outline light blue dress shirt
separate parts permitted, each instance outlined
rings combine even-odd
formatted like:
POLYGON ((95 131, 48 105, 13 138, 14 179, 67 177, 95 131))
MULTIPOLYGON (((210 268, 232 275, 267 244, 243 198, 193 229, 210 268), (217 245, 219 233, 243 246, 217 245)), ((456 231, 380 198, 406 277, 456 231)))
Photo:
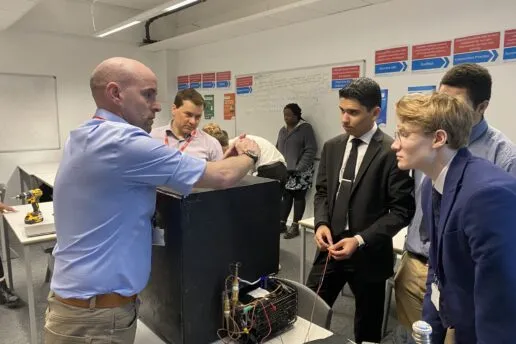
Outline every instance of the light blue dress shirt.
POLYGON ((120 117, 99 108, 96 114, 100 119, 92 119, 71 132, 64 149, 63 155, 54 185, 54 209, 57 243, 54 250, 55 264, 51 287, 56 294, 64 298, 89 298, 96 295, 116 292, 126 297, 138 293, 145 287, 150 274, 152 238, 151 218, 155 210, 156 186, 165 185, 185 195, 190 193, 193 186, 203 175, 206 165, 205 161, 179 152, 150 137, 145 131, 129 124, 120 117))
MULTIPOLYGON (((480 157, 490 161, 516 177, 516 145, 502 133, 498 130, 488 125, 486 121, 483 119, 473 127, 470 137, 470 142, 468 148, 474 156, 480 157)), ((404 248, 408 251, 428 257, 430 242, 422 240, 420 234, 420 227, 422 218, 421 199, 421 188, 424 174, 416 170, 414 174, 415 182, 415 189, 416 211, 412 221, 408 228, 407 236, 404 248)))

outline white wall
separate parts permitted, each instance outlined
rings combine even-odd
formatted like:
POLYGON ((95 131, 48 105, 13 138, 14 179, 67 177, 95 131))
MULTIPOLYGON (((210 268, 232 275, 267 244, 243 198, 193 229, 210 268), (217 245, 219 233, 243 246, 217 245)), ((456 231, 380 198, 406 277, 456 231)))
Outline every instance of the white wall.
MULTIPOLYGON (((61 142, 64 143, 70 131, 90 117, 95 112, 95 105, 92 99, 89 88, 89 76, 96 65, 106 58, 116 56, 124 56, 138 59, 152 68, 160 80, 158 87, 163 88, 163 95, 166 100, 167 79, 166 62, 167 52, 152 53, 143 51, 137 47, 121 43, 115 43, 98 39, 79 39, 74 37, 22 34, 4 32, 0 34, 0 45, 2 49, 0 56, 0 72, 53 75, 57 76, 57 96, 61 142)), ((0 182, 8 182, 9 190, 7 194, 11 195, 19 190, 18 174, 15 167, 19 164, 36 162, 59 161, 61 151, 35 151, 33 152, 7 153, 0 153, 0 182)), ((37 140, 37 137, 29 137, 28 140, 37 140)), ((27 98, 32 96, 27 94, 27 98)))
MULTIPOLYGON (((173 79, 177 75, 198 72, 231 70, 233 75, 343 62, 354 60, 366 59, 366 75, 374 76, 374 50, 406 44, 415 44, 445 40, 468 35, 515 28, 516 0, 476 0, 460 1, 438 0, 393 0, 386 3, 315 20, 185 50, 177 53, 177 73, 168 79, 173 79)), ((514 119, 513 102, 516 85, 516 63, 490 66, 494 81, 492 101, 487 113, 487 118, 490 123, 506 132, 512 140, 516 142, 516 127, 513 123, 514 119)), ((387 132, 392 133, 395 126, 392 110, 396 100, 404 94, 408 85, 437 84, 443 73, 435 73, 414 75, 410 73, 405 76, 381 77, 375 79, 384 87, 389 88, 389 102, 387 132)), ((215 119, 222 122, 221 107, 215 119)), ((310 200, 306 215, 313 214, 310 200)), ((339 116, 336 100, 335 115, 339 116)))

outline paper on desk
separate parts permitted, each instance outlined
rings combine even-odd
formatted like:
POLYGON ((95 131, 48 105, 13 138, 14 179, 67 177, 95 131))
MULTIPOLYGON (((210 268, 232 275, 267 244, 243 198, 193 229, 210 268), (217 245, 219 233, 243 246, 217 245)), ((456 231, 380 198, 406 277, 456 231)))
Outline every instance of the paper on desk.
POLYGON ((152 244, 158 246, 165 246, 164 231, 164 229, 163 228, 155 227, 153 229, 153 237, 152 244))
POLYGON ((257 288, 249 292, 249 293, 247 294, 256 299, 265 297, 270 294, 267 290, 261 288, 257 288))

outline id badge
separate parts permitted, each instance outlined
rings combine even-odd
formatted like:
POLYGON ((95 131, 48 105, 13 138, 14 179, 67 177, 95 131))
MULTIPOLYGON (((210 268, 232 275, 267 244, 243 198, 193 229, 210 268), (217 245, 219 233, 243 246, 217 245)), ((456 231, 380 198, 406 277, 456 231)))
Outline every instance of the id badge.
POLYGON ((431 300, 434 306, 439 313, 439 308, 440 292, 438 287, 436 283, 434 281, 431 285, 431 300))

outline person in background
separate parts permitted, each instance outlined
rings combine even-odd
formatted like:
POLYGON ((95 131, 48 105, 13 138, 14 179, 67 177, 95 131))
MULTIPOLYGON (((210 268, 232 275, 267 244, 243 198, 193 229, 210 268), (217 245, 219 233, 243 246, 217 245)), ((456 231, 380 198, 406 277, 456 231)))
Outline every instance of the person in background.
POLYGON ((184 153, 195 156, 207 161, 217 161, 223 159, 223 153, 221 147, 215 139, 198 128, 204 108, 204 100, 201 94, 194 89, 187 89, 179 91, 176 95, 172 109, 173 118, 168 125, 155 128, 151 131, 151 136, 168 146, 173 147, 184 153))
MULTIPOLYGON (((442 79, 438 91, 444 93, 461 98, 474 109, 473 118, 473 125, 468 143, 468 149, 473 155, 490 161, 516 177, 516 146, 502 133, 488 124, 484 116, 491 97, 492 79, 487 69, 477 64, 461 64, 450 69, 442 79)), ((411 331, 413 323, 422 318, 423 301, 426 289, 425 285, 428 272, 428 263, 430 239, 422 221, 421 196, 421 187, 425 177, 423 172, 415 170, 414 175, 415 179, 416 213, 409 227, 405 245, 405 251, 395 277, 395 295, 399 322, 407 331, 411 331)))
POLYGON ((184 195, 188 195, 193 187, 206 188, 225 188, 234 185, 253 168, 260 155, 259 147, 253 141, 246 138, 237 141, 233 148, 237 155, 220 161, 210 162, 181 152, 177 149, 168 147, 149 135, 156 113, 162 109, 157 100, 157 78, 149 68, 136 60, 116 57, 104 61, 96 67, 90 80, 90 87, 97 109, 94 117, 70 132, 54 184, 54 213, 57 242, 53 252, 55 263, 45 321, 45 344, 77 342, 130 344, 134 342, 138 315, 138 295, 147 283, 151 268, 152 236, 152 216, 155 210, 156 186, 167 186, 184 195))
MULTIPOLYGON (((15 308, 19 306, 20 302, 19 297, 10 290, 6 283, 2 262, 1 257, 0 258, 0 305, 4 305, 10 308, 15 308)), ((0 215, 6 212, 14 212, 15 209, 0 202, 0 215)))
POLYGON ((347 282, 355 297, 354 335, 356 343, 369 342, 379 343, 382 336, 381 330, 384 306, 386 280, 393 275, 394 261, 392 237, 410 222, 414 213, 415 204, 413 194, 414 183, 408 172, 397 168, 395 153, 390 149, 393 139, 378 128, 376 121, 381 110, 381 87, 371 78, 358 78, 339 91, 339 106, 342 125, 345 132, 325 142, 318 170, 314 200, 315 242, 319 248, 306 283, 309 288, 317 292, 327 304, 331 307, 347 282))
POLYGON ((276 147, 285 158, 287 165, 288 176, 282 200, 282 231, 285 231, 284 238, 289 239, 299 235, 299 227, 298 222, 302 219, 306 205, 306 193, 312 186, 314 171, 314 161, 317 150, 317 144, 312 126, 302 118, 302 111, 298 104, 292 103, 286 105, 283 111, 285 126, 279 130, 276 147), (294 202, 294 209, 293 220, 291 225, 287 230, 286 223, 294 202))
POLYGON ((504 344, 515 343, 514 329, 516 322, 516 210, 516 178, 487 160, 473 156, 467 148, 472 127, 479 115, 462 98, 437 93, 432 95, 414 94, 401 98, 396 105, 396 114, 398 118, 398 132, 391 148, 396 152, 399 168, 405 170, 414 169, 422 171, 426 176, 422 186, 421 199, 423 214, 423 224, 430 242, 427 279, 421 318, 432 326, 431 340, 433 344, 443 344, 448 331, 451 335, 449 341, 457 344, 490 343, 504 344))
POLYGON ((245 134, 230 140, 226 131, 224 131, 217 123, 208 123, 203 127, 203 131, 214 137, 221 144, 224 154, 239 139, 246 137, 254 141, 260 147, 261 155, 256 164, 252 174, 256 176, 277 180, 279 181, 283 191, 287 178, 287 172, 285 159, 272 143, 260 136, 245 134))

